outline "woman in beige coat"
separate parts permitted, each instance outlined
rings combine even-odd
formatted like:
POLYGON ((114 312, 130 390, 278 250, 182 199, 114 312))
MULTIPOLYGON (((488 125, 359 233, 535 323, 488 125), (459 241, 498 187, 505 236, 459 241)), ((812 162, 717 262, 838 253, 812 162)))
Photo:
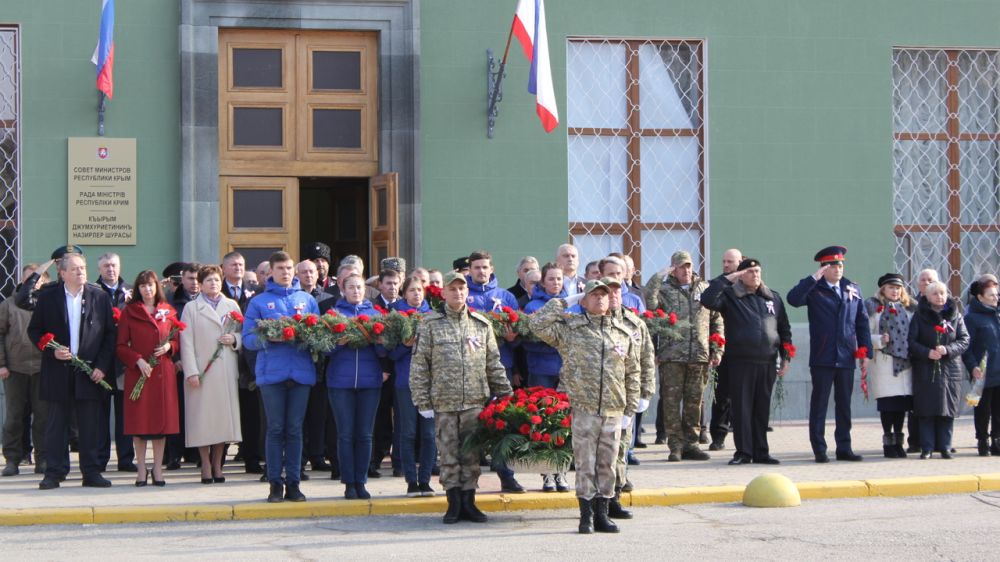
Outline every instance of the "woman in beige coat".
POLYGON ((239 411, 237 351, 241 344, 241 328, 242 318, 238 304, 222 294, 222 272, 220 266, 210 265, 201 268, 197 274, 202 293, 184 307, 182 320, 188 328, 181 333, 181 357, 185 375, 185 412, 186 446, 199 448, 203 484, 220 483, 226 481, 221 472, 225 444, 242 441, 239 411), (218 349, 218 356, 211 360, 218 349))

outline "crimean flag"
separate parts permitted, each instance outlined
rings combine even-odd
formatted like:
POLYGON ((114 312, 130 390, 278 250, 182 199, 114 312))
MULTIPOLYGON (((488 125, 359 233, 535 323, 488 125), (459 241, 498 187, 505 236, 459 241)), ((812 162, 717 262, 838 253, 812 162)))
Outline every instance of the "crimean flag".
POLYGON ((528 86, 528 92, 536 95, 536 111, 546 132, 550 132, 557 126, 559 121, 550 65, 544 6, 544 0, 519 0, 513 24, 513 32, 520 43, 527 59, 531 62, 528 86))
POLYGON ((114 24, 114 0, 102 0, 102 9, 98 43, 91 60, 96 66, 96 87, 111 100, 113 93, 113 72, 114 50, 113 34, 114 24))

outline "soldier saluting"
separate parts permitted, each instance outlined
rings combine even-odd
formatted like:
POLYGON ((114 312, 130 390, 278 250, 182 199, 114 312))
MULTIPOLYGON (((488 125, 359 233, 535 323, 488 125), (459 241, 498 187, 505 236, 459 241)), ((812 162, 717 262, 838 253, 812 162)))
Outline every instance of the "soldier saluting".
POLYGON ((477 427, 479 414, 489 397, 510 395, 512 390, 500 359, 499 350, 489 321, 478 313, 470 311, 465 303, 469 291, 465 275, 452 271, 444 274, 442 291, 445 302, 444 311, 428 313, 420 325, 412 357, 410 380, 412 399, 421 416, 435 419, 436 442, 440 457, 440 482, 447 495, 448 506, 443 522, 450 525, 461 519, 484 523, 488 517, 475 506, 475 493, 481 471, 478 451, 462 451, 462 444, 477 427))
POLYGON ((622 429, 629 426, 639 406, 641 375, 638 345, 633 342, 630 330, 609 315, 609 291, 607 285, 597 280, 590 280, 585 284, 582 304, 585 314, 566 315, 567 300, 554 298, 530 318, 530 328, 539 338, 559 351, 564 361, 561 379, 572 405, 572 429, 576 479, 575 486, 580 509, 579 533, 618 532, 618 527, 608 517, 609 500, 615 496, 615 466, 622 429))

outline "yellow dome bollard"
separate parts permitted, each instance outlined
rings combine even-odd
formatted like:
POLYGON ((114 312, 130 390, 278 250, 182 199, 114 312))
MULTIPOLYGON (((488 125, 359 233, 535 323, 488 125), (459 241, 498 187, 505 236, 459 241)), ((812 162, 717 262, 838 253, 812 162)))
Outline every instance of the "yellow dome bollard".
POLYGON ((750 507, 794 507, 801 505, 801 499, 798 489, 790 479, 780 474, 770 473, 757 476, 747 485, 743 497, 743 505, 750 507))

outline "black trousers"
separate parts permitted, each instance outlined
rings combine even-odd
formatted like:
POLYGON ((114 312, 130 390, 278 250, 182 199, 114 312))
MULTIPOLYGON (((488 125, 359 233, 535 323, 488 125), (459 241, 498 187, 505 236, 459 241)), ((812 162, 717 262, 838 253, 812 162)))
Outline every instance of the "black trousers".
POLYGON ((74 400, 70 401, 53 401, 48 403, 48 414, 45 437, 46 465, 45 479, 57 480, 69 473, 69 461, 68 444, 70 421, 74 408, 76 415, 78 434, 80 471, 85 479, 99 476, 102 471, 99 455, 101 423, 100 418, 106 411, 101 400, 74 400))
POLYGON ((376 415, 373 433, 371 467, 377 469, 384 458, 392 452, 393 456, 393 467, 398 466, 398 446, 394 448, 393 444, 398 442, 395 436, 392 407, 395 399, 394 374, 382 384, 379 404, 376 415))
POLYGON ((996 387, 984 388, 983 393, 978 406, 974 408, 974 417, 976 436, 977 440, 992 438, 1000 438, 1000 403, 1000 386, 996 387))
POLYGON ((772 390, 776 380, 776 371, 774 362, 760 363, 734 361, 730 364, 731 372, 728 389, 731 402, 732 428, 736 451, 734 456, 754 459, 763 458, 769 455, 767 436, 772 390))
POLYGON ((852 425, 851 403, 854 381, 854 368, 838 368, 810 367, 813 386, 810 405, 809 420, 810 440, 814 454, 822 454, 827 452, 827 443, 825 439, 825 425, 828 406, 832 389, 835 405, 835 430, 836 452, 841 453, 853 452, 850 433, 852 425))
POLYGON ((304 459, 308 461, 337 458, 337 435, 326 387, 324 383, 319 382, 311 388, 304 420, 303 434, 304 442, 303 453, 304 459))
POLYGON ((105 409, 101 417, 101 434, 100 461, 105 470, 110 460, 110 437, 111 433, 110 420, 113 406, 114 420, 114 440, 118 467, 133 463, 135 457, 134 448, 131 436, 124 435, 124 391, 120 390, 115 385, 112 397, 101 402, 105 409))
POLYGON ((262 435, 260 431, 261 417, 258 397, 259 393, 256 389, 252 391, 241 387, 238 394, 240 410, 240 417, 242 436, 243 440, 240 445, 240 453, 246 465, 259 464, 263 461, 263 450, 260 445, 262 435))
POLYGON ((716 369, 718 374, 714 397, 711 407, 711 419, 709 429, 713 442, 722 442, 732 430, 731 419, 731 403, 729 389, 729 382, 730 378, 728 361, 724 359, 716 369))

